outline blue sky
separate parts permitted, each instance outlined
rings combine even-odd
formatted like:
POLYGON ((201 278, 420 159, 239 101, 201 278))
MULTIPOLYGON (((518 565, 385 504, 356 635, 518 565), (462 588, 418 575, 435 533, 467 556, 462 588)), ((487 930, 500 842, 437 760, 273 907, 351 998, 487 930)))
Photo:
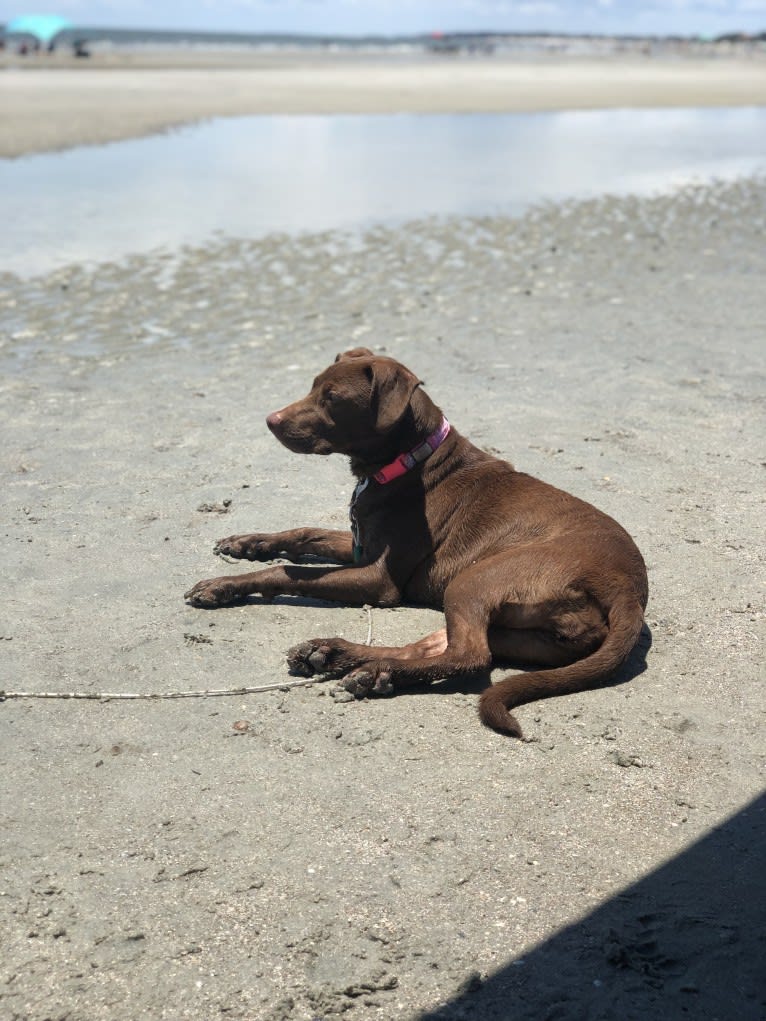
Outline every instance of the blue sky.
POLYGON ((0 22, 22 13, 56 12, 80 25, 158 28, 217 29, 253 32, 276 31, 340 34, 425 32, 443 30, 588 31, 592 32, 712 34, 735 30, 758 31, 766 29, 766 0, 582 0, 368 0, 201 0, 191 3, 178 0, 62 0, 42 3, 19 0, 0 0, 0 22))

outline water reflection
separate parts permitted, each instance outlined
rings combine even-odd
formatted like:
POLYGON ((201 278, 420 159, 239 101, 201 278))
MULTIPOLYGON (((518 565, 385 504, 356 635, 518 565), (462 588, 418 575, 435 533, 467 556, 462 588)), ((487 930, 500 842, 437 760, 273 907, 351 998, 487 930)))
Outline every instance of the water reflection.
POLYGON ((728 110, 638 110, 500 115, 286 116, 221 119, 161 136, 0 162, 0 269, 27 275, 43 272, 72 261, 100 261, 160 247, 172 250, 185 243, 202 243, 215 233, 250 238, 276 231, 294 232, 357 227, 380 221, 397 222, 428 215, 517 214, 535 202, 610 193, 649 193, 696 180, 742 176, 766 168, 766 108, 728 110))

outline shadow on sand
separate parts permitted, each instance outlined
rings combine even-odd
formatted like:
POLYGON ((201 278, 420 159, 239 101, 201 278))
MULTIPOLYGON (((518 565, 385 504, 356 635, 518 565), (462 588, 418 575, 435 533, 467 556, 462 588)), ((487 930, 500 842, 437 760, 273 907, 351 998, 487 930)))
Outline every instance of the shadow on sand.
MULTIPOLYGON (((448 679, 427 684, 417 685, 401 690, 396 694, 431 692, 437 694, 451 694, 456 692, 479 693, 492 682, 492 671, 482 671, 473 674, 459 675, 448 679)), ((639 639, 626 661, 614 676, 607 681, 595 686, 601 688, 615 687, 629 682, 645 672, 647 668, 646 657, 653 644, 652 632, 648 625, 644 624, 639 639)), ((540 670, 545 668, 516 663, 498 658, 493 665, 493 669, 508 669, 524 671, 540 670)), ((521 703, 522 708, 529 703, 521 703)))
POLYGON ((580 921, 563 930, 482 982, 479 977, 447 1004, 421 1016, 420 1021, 683 1021, 762 1021, 766 1016, 766 793, 675 858, 580 921))

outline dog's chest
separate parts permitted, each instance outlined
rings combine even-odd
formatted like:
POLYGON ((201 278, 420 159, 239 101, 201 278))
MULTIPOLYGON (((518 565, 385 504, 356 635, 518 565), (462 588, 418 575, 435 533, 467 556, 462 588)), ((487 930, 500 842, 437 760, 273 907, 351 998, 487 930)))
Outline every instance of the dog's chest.
POLYGON ((413 512, 411 500, 397 500, 394 494, 383 488, 372 478, 362 478, 354 488, 349 505, 349 518, 353 544, 354 562, 358 564, 374 562, 385 554, 388 568, 398 575, 397 567, 401 566, 405 571, 430 551, 431 546, 428 530, 422 510, 413 512))
POLYGON ((373 479, 363 478, 356 484, 349 505, 349 517, 353 542, 354 563, 361 565, 372 563, 384 556, 386 570, 407 595, 415 601, 436 605, 454 572, 455 561, 462 559, 450 551, 448 520, 428 506, 428 499, 420 489, 420 500, 384 489, 373 479))

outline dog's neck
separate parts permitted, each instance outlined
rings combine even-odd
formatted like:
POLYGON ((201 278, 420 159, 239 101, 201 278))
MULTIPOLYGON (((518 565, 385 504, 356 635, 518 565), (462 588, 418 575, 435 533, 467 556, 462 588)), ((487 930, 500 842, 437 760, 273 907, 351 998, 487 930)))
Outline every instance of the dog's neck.
POLYGON ((394 462, 399 456, 415 449, 431 438, 438 435, 442 425, 446 421, 442 412, 421 389, 417 389, 414 393, 408 409, 398 423, 382 439, 380 451, 375 453, 375 458, 351 456, 351 471, 358 479, 373 477, 394 462))

